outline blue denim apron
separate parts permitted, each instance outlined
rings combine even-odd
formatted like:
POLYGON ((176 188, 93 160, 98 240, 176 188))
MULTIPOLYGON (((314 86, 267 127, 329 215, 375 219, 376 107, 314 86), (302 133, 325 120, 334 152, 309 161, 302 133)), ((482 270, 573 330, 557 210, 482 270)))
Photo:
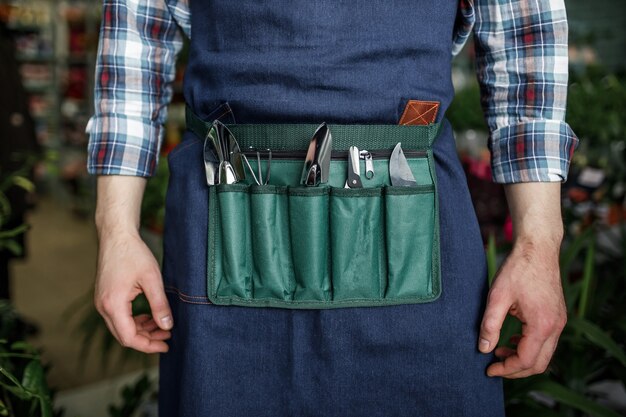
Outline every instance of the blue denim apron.
MULTIPOLYGON (((434 149, 439 187, 443 293, 439 299, 430 303, 383 307, 300 310, 212 305, 207 298, 207 191, 202 158, 202 139, 187 131, 181 144, 168 155, 171 173, 166 204, 163 276, 175 323, 169 351, 160 358, 160 413, 161 417, 186 416, 297 416, 336 417, 365 416, 504 416, 501 381, 484 375, 491 356, 479 354, 476 343, 487 289, 484 250, 464 174, 457 156, 451 127, 446 121, 434 149)), ((238 123, 360 123, 397 124, 408 99, 440 101, 439 121, 452 98, 451 69, 451 43, 458 0, 406 0, 365 2, 326 0, 257 1, 191 0, 192 31, 190 57, 185 79, 185 98, 195 113, 207 120, 218 116, 214 109, 228 101, 238 123)))

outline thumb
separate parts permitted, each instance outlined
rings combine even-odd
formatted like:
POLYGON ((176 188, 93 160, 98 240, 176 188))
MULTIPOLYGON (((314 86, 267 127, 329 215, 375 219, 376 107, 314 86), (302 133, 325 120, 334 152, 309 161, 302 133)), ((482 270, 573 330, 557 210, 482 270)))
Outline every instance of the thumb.
POLYGON ((495 348, 499 340, 501 327, 511 306, 510 300, 499 292, 494 291, 492 287, 487 300, 487 304, 480 329, 478 348, 482 353, 489 353, 495 348))
POLYGON ((173 326, 173 320, 171 311, 164 289, 160 274, 158 274, 150 279, 143 283, 142 288, 145 295, 150 305, 152 316, 156 324, 163 330, 170 330, 173 326))

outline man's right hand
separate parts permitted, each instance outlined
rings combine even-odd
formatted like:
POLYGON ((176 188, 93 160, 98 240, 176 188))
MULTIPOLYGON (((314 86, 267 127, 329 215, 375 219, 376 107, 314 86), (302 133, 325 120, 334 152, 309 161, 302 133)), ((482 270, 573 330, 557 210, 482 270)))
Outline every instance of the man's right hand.
POLYGON ((95 291, 95 306, 104 319, 109 329, 121 345, 147 353, 167 352, 168 346, 165 341, 171 337, 170 329, 173 325, 172 314, 164 290, 159 265, 151 252, 138 234, 139 210, 145 186, 145 178, 125 176, 99 176, 98 181, 98 199, 96 213, 96 222, 99 238, 99 249, 95 291), (132 317, 132 302, 140 293, 144 293, 150 305, 152 315, 132 317))

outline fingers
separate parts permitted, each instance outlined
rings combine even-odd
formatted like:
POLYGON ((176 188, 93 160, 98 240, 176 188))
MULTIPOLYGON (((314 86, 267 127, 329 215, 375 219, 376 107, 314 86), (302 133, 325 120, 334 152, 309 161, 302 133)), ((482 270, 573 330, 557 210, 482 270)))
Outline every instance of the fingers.
POLYGON ((487 304, 481 325, 479 339, 478 349, 483 353, 489 353, 495 348, 498 342, 501 328, 511 305, 510 299, 497 289, 494 286, 490 291, 487 301, 487 304))
POLYGON ((497 357, 501 359, 505 359, 510 356, 511 356, 516 353, 516 350, 508 347, 500 346, 502 347, 497 347, 494 352, 496 356, 497 357))
POLYGON ((122 346, 130 348, 146 353, 158 353, 167 352, 169 347, 165 341, 171 337, 170 332, 159 328, 151 317, 146 315, 132 317, 132 308, 131 303, 123 300, 108 299, 98 304, 98 309, 114 337, 119 341, 122 346))
POLYGON ((540 374, 546 371, 550 363, 550 361, 554 352, 554 348, 552 347, 550 342, 546 342, 543 346, 541 350, 536 359, 534 366, 528 369, 523 370, 504 376, 509 379, 524 378, 533 375, 540 374))
POLYGON ((147 337, 153 340, 168 340, 171 336, 171 332, 160 329, 154 321, 151 316, 147 315, 142 315, 140 316, 134 317, 134 319, 138 333, 147 337))
MULTIPOLYGON (((494 352, 497 357, 503 360, 508 357, 516 353, 516 350, 517 349, 505 346, 501 346, 496 348, 494 352)), ((516 346, 521 339, 521 335, 516 335, 509 337, 509 344, 516 346)))
POLYGON ((558 333, 550 335, 546 338, 540 331, 534 330, 527 330, 527 334, 522 335, 519 339, 517 349, 513 349, 506 347, 501 347, 497 348, 495 354, 504 361, 495 363, 489 366, 487 370, 487 375, 492 376, 498 376, 508 378, 521 378, 545 372, 549 364, 556 347, 558 339, 558 333))
POLYGON ((170 330, 173 326, 173 320, 171 310, 164 290, 162 281, 159 274, 159 279, 151 279, 149 285, 143 285, 143 291, 149 303, 154 321, 162 330, 170 330))
POLYGON ((530 336, 526 336, 521 338, 515 353, 506 357, 504 361, 495 363, 489 366, 487 370, 487 375, 492 376, 508 376, 522 371, 529 370, 535 365, 535 361, 543 346, 544 341, 535 337, 530 336))
POLYGON ((154 321, 151 315, 145 314, 133 317, 138 331, 147 331, 149 332, 159 327, 154 321))
POLYGON ((135 320, 132 316, 132 312, 131 303, 127 302, 123 302, 114 306, 114 310, 108 311, 112 324, 118 337, 118 340, 122 346, 134 349, 146 353, 150 353, 167 352, 169 346, 163 341, 164 334, 156 334, 153 338, 151 332, 139 329, 135 320))

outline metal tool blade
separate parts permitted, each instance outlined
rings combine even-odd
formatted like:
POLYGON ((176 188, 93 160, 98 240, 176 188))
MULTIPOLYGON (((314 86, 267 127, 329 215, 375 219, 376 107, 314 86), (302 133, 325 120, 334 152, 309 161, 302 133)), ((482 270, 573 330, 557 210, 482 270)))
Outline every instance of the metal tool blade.
POLYGON ((393 186, 417 186, 417 183, 409 166, 407 160, 401 147, 401 143, 398 143, 395 147, 391 155, 389 165, 389 169, 391 184, 393 186))
POLYGON ((205 141, 205 169, 209 185, 214 185, 216 180, 220 183, 230 184, 244 180, 245 176, 244 164, 241 151, 238 143, 231 131, 219 120, 215 120, 208 132, 205 141), (215 160, 217 158, 217 166, 215 160))
POLYGON ((301 177, 301 184, 307 186, 317 186, 322 183, 327 183, 329 176, 332 145, 332 135, 326 123, 322 123, 317 129, 310 141, 301 177))
POLYGON ((234 136, 224 124, 224 138, 225 136, 229 152, 228 160, 235 174, 237 182, 241 181, 245 179, 245 173, 244 164, 240 147, 237 141, 234 136))
POLYGON ((220 143, 217 129, 214 124, 209 130, 205 138, 203 152, 205 171, 207 183, 209 186, 219 183, 219 169, 221 152, 216 149, 216 145, 220 143))
POLYGON ((360 154, 359 150, 356 146, 352 146, 349 148, 348 167, 348 174, 345 186, 351 188, 361 188, 363 187, 360 176, 360 154))
POLYGON ((239 180, 233 166, 230 162, 226 161, 222 161, 219 166, 219 184, 233 184, 238 182, 239 180))

